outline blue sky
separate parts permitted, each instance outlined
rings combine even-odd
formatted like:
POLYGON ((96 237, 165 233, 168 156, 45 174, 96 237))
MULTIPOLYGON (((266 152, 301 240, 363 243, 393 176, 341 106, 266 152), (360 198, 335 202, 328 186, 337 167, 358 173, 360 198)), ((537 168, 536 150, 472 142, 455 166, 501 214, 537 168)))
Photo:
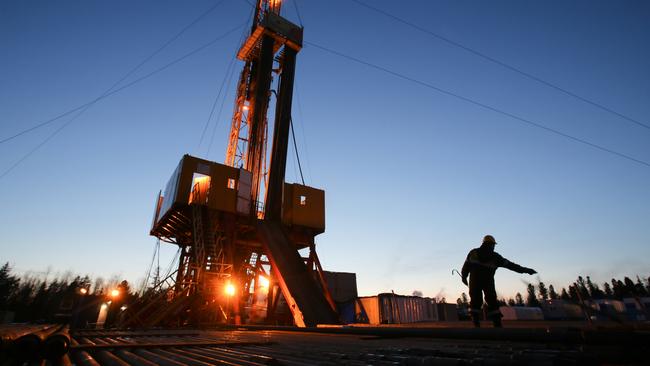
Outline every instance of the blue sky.
MULTIPOLYGON (((600 282, 616 277, 650 274, 650 168, 526 124, 494 112, 326 52, 308 43, 298 56, 293 117, 307 184, 326 189, 327 231, 317 238, 317 251, 326 270, 356 272, 360 295, 391 291, 406 294, 418 289, 428 296, 443 295, 454 301, 464 287, 450 270, 460 267, 468 250, 478 245, 482 236, 489 233, 498 239, 497 251, 513 261, 539 270, 539 278, 501 270, 496 274, 499 293, 507 297, 524 290, 524 281, 542 280, 560 287, 585 274, 600 282)), ((203 142, 198 142, 243 30, 239 29, 210 46, 159 73, 96 103, 0 180, 0 260, 12 263, 18 271, 66 271, 139 281, 149 264, 155 240, 148 236, 154 199, 185 152, 220 162, 224 161, 236 77, 230 80, 221 116, 216 109, 203 142)), ((650 22, 650 5, 642 1, 492 1, 376 1, 372 5, 650 126, 650 22)), ((0 3, 0 140, 94 99, 215 3, 216 1, 8 1, 0 3)), ((320 2, 296 0, 307 41, 352 56, 640 160, 650 163, 650 130, 564 94, 370 10, 350 0, 320 2)), ((251 12, 245 0, 226 0, 128 78, 122 85, 147 74, 246 22, 251 12)), ((1 174, 70 119, 62 119, 0 145, 1 174)), ((295 159, 290 157, 286 180, 299 182, 295 159)), ((285 1, 283 15, 300 23, 293 3, 285 1)), ((170 256, 174 248, 165 245, 163 255, 170 256)))

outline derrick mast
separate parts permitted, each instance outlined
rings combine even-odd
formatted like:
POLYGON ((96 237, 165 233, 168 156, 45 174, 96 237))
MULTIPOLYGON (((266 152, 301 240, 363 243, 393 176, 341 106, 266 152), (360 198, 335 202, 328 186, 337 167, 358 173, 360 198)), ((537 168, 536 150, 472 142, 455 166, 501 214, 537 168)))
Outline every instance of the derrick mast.
MULTIPOLYGON (((245 63, 239 78, 225 163, 234 167, 243 167, 252 174, 251 199, 251 209, 259 218, 263 217, 263 203, 268 181, 267 170, 267 149, 268 127, 267 114, 273 78, 273 73, 280 73, 286 61, 286 54, 290 49, 294 54, 295 65, 295 55, 302 45, 302 30, 279 16, 281 5, 281 0, 258 0, 256 7, 250 34, 236 56, 245 63), (278 68, 273 70, 274 61, 278 61, 278 68)), ((292 67, 289 73, 295 72, 292 67)))
POLYGON ((187 155, 183 157, 163 193, 159 194, 151 234, 164 241, 178 245, 180 255, 177 270, 161 282, 168 287, 158 289, 158 296, 129 317, 124 326, 146 326, 172 322, 183 324, 239 323, 259 321, 278 322, 278 310, 283 306, 290 314, 289 321, 299 326, 314 326, 320 323, 338 323, 338 318, 315 249, 314 237, 325 229, 324 191, 303 185, 285 183, 285 177, 296 57, 302 46, 302 28, 279 16, 281 0, 258 0, 250 33, 236 55, 244 64, 238 82, 225 165, 187 155), (271 152, 267 154, 268 126, 267 112, 273 95, 275 99, 271 152), (253 315, 255 307, 265 309, 264 317, 253 315), (309 248, 309 257, 303 258, 297 250, 309 248))

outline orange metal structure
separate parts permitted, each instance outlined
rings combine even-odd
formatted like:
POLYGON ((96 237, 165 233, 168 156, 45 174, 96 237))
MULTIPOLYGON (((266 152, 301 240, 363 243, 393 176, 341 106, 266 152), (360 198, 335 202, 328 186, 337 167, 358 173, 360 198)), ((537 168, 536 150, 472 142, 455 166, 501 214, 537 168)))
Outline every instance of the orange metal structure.
POLYGON ((315 249, 314 237, 325 230, 324 191, 298 184, 284 183, 296 56, 302 46, 302 29, 279 15, 281 2, 277 0, 258 0, 251 32, 237 54, 244 66, 239 79, 225 165, 185 154, 157 201, 151 234, 162 240, 179 246, 180 254, 177 270, 160 281, 160 287, 153 290, 147 303, 137 307, 126 317, 123 326, 149 326, 161 324, 200 324, 265 322, 270 323, 290 322, 299 326, 314 326, 320 323, 338 323, 335 305, 329 293, 315 249), (267 155, 268 125, 267 111, 272 94, 276 95, 271 152, 267 155), (309 251, 304 259, 299 252, 302 248, 309 251), (282 314, 282 309, 288 309, 288 313, 282 314))

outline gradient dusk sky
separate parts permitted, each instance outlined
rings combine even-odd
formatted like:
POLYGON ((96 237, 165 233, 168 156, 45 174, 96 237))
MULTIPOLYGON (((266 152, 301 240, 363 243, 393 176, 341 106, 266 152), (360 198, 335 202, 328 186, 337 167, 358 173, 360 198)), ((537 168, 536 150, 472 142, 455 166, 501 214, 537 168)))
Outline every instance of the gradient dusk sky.
MULTIPOLYGON (((468 250, 477 246, 485 233, 495 235, 502 256, 538 271, 540 276, 520 275, 503 269, 497 272, 497 286, 502 297, 525 291, 524 282, 541 280, 561 288, 582 275, 601 283, 614 277, 650 275, 650 3, 646 1, 399 1, 367 0, 363 2, 469 48, 462 49, 350 0, 285 0, 282 15, 304 25, 306 45, 298 56, 293 116, 306 183, 326 190, 327 230, 317 238, 317 251, 326 270, 356 272, 360 296, 393 290, 403 295, 419 289, 426 296, 443 295, 453 302, 465 288, 450 271, 461 266, 468 250), (427 87, 422 82, 634 159, 628 159, 427 87), (623 118, 471 53, 479 52, 627 117, 623 118), (320 49, 325 47, 408 77, 410 81, 320 49)), ((70 115, 0 144, 0 262, 10 262, 18 272, 64 271, 140 281, 150 263, 155 241, 149 234, 155 198, 185 152, 223 163, 240 61, 235 61, 233 78, 227 72, 252 10, 247 0, 141 1, 3 0, 0 4, 0 141, 95 99, 209 8, 217 6, 118 85, 127 84, 226 34, 223 38, 163 70, 95 103, 73 121, 70 115), (226 84, 202 142, 201 136, 223 80, 226 84), (38 149, 29 154, 59 128, 64 127, 38 149)), ((300 182, 291 148, 286 180, 300 182)), ((161 266, 171 257, 175 248, 165 243, 161 266)))

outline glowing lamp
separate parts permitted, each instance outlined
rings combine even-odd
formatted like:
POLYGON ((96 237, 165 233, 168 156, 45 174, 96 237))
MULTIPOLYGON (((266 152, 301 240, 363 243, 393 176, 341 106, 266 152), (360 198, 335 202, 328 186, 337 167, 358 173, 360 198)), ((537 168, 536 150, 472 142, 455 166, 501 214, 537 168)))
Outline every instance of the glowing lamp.
POLYGON ((235 286, 230 283, 228 283, 225 288, 225 291, 228 296, 233 296, 235 293, 235 286))
POLYGON ((120 291, 116 289, 115 289, 111 291, 110 295, 114 298, 119 296, 120 295, 120 291))
POLYGON ((268 288, 269 286, 269 279, 263 276, 259 276, 259 285, 264 288, 268 288))
POLYGON ((87 294, 88 290, 86 288, 82 288, 79 290, 80 294, 84 295, 87 294))

